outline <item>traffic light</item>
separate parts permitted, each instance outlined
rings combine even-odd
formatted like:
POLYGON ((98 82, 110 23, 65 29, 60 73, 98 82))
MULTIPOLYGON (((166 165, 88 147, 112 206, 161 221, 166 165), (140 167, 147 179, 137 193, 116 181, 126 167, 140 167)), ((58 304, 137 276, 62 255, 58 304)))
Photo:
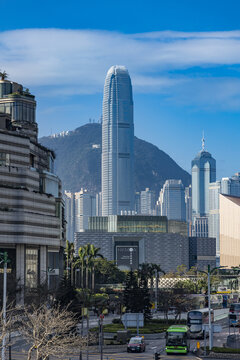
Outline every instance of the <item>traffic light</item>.
POLYGON ((158 352, 156 353, 155 354, 155 360, 159 360, 160 358, 160 353, 158 352))

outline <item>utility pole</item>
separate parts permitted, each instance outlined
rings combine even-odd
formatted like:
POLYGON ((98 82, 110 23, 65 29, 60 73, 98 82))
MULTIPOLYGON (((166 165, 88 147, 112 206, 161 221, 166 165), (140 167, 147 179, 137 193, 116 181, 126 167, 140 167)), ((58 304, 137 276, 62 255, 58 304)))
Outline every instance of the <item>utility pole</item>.
MULTIPOLYGON (((6 322, 6 310, 7 292, 7 264, 9 261, 7 252, 3 252, 5 253, 0 253, 0 255, 2 258, 1 264, 3 261, 4 266, 3 281, 3 331, 5 334, 6 322)), ((4 334, 2 342, 2 360, 5 360, 6 350, 6 335, 4 334)))
POLYGON ((103 360, 103 321, 104 315, 102 314, 100 314, 99 325, 99 337, 100 353, 100 359, 103 360))
POLYGON ((204 273, 207 275, 208 281, 208 303, 209 321, 209 350, 212 350, 213 342, 212 321, 211 323, 211 281, 210 277, 213 272, 218 269, 224 268, 224 266, 222 266, 216 267, 211 270, 210 269, 210 265, 208 265, 208 270, 207 272, 205 271, 198 270, 199 272, 204 273))
POLYGON ((208 265, 208 304, 209 320, 209 350, 213 349, 212 348, 212 332, 211 315, 211 302, 210 285, 210 265, 208 265))
POLYGON ((157 302, 158 290, 158 272, 156 268, 155 270, 155 282, 156 280, 155 287, 155 312, 157 312, 157 308, 158 306, 157 302))

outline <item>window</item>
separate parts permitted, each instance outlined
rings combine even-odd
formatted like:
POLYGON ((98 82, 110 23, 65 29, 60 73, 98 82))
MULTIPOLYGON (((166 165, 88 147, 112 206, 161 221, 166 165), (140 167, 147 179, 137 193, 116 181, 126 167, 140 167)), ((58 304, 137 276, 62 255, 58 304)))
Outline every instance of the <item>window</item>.
POLYGON ((0 152, 0 167, 1 165, 5 165, 9 166, 10 164, 10 155, 6 153, 2 152, 0 152))
POLYGON ((48 267, 51 269, 59 269, 59 253, 57 252, 48 252, 48 267))
POLYGON ((26 284, 25 282, 26 287, 32 288, 36 288, 38 285, 38 249, 30 248, 26 248, 26 284))
POLYGON ((32 154, 30 154, 30 166, 33 167, 34 167, 34 155, 32 154))

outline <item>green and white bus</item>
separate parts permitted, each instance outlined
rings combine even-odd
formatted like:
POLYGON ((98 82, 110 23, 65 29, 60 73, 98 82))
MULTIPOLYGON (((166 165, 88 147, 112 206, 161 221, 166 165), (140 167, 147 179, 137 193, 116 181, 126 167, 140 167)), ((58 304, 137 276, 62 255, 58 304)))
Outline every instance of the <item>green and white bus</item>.
POLYGON ((166 346, 165 350, 167 354, 176 353, 182 353, 187 354, 190 349, 190 334, 188 326, 184 325, 173 325, 168 328, 166 332, 166 346))

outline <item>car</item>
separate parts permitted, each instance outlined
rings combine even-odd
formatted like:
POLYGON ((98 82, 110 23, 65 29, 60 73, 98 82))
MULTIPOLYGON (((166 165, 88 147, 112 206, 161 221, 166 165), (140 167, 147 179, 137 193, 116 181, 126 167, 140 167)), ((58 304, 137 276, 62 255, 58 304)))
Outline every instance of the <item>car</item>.
POLYGON ((145 347, 144 337, 138 336, 134 336, 136 337, 131 337, 129 343, 128 342, 127 352, 144 352, 146 345, 145 347))

